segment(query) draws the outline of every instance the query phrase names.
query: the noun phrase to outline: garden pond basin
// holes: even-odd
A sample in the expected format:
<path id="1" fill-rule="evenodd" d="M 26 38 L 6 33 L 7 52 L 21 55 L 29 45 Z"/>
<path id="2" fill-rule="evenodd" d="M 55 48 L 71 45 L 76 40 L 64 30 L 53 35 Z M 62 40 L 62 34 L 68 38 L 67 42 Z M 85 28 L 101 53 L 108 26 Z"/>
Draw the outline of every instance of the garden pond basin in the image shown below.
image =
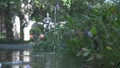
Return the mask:
<path id="1" fill-rule="evenodd" d="M 8 49 L 0 49 L 0 60 L 1 68 L 83 68 L 81 64 L 81 60 L 78 60 L 78 58 L 75 58 L 71 56 L 64 56 L 60 54 L 53 52 L 35 52 L 31 49 L 22 50 Z"/>

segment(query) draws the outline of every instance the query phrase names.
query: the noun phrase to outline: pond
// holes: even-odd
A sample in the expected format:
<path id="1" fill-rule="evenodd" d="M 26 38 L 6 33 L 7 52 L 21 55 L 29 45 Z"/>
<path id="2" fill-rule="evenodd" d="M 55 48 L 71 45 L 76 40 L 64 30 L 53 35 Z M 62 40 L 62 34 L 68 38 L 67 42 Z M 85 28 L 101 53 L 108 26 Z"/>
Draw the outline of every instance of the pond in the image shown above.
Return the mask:
<path id="1" fill-rule="evenodd" d="M 2 67 L 0 68 L 83 68 L 81 64 L 81 60 L 80 60 L 77 58 L 75 58 L 71 56 L 64 56 L 60 54 L 53 52 L 41 52 L 35 53 L 31 50 L 18 50 L 20 51 L 16 50 L 0 50 L 0 62 L 2 65 Z"/>

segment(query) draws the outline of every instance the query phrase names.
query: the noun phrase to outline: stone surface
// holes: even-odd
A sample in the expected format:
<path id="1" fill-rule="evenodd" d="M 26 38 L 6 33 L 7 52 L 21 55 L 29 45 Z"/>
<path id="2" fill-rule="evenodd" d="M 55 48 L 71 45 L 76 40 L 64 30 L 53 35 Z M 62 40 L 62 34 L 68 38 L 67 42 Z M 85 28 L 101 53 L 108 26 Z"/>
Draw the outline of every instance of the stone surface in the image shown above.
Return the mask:
<path id="1" fill-rule="evenodd" d="M 26 44 L 0 44 L 0 49 L 7 49 L 16 50 L 20 50 L 31 49 L 32 47 L 32 45 Z"/>

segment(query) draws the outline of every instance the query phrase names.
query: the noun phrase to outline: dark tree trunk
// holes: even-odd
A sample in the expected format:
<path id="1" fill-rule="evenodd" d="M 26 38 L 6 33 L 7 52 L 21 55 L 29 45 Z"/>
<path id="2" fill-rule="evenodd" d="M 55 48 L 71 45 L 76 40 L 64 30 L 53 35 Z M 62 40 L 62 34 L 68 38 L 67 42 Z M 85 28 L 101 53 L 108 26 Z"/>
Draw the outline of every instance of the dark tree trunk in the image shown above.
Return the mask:
<path id="1" fill-rule="evenodd" d="M 11 8 L 9 2 L 8 5 L 5 10 L 5 22 L 6 34 L 6 38 L 9 39 L 13 39 L 13 33 L 12 29 L 13 25 L 11 21 L 12 19 Z"/>

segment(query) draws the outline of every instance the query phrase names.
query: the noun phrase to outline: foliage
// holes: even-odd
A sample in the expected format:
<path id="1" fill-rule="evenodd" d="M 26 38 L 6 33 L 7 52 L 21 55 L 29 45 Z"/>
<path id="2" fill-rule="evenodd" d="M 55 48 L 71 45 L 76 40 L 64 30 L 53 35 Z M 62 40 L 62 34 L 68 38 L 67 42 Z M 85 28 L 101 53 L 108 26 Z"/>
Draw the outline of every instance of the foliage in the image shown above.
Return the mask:
<path id="1" fill-rule="evenodd" d="M 32 30 L 38 32 L 38 35 L 36 39 L 33 39 L 33 43 L 35 46 L 35 50 L 38 51 L 49 51 L 66 52 L 75 56 L 82 57 L 85 61 L 87 63 L 93 62 L 93 61 L 97 64 L 95 65 L 103 66 L 103 68 L 111 68 L 112 66 L 119 67 L 119 65 L 118 65 L 120 61 L 118 60 L 120 57 L 120 52 L 119 54 L 120 49 L 119 42 L 120 38 L 119 34 L 120 30 L 120 23 L 119 25 L 120 19 L 119 21 L 120 15 L 120 9 L 119 4 L 120 2 L 106 2 L 106 3 L 102 0 L 58 0 L 60 1 L 52 0 L 34 0 L 33 7 L 34 13 L 33 11 L 32 18 L 33 19 L 37 21 L 42 21 L 43 18 L 47 12 L 50 13 L 50 16 L 53 20 L 54 22 L 54 18 L 57 17 L 57 21 L 55 27 L 56 28 L 51 29 L 49 32 L 45 33 L 45 37 L 44 39 L 40 39 L 39 36 L 40 33 L 43 33 L 42 28 L 41 26 Z M 66 22 L 66 24 L 62 27 L 58 26 L 60 25 L 60 20 L 65 20 Z M 7 4 L 6 2 L 10 0 L 8 0 L 5 2 L 2 0 L 1 0 L 0 7 L 1 9 L 1 6 L 5 6 Z M 57 6 L 57 15 L 55 15 L 55 9 Z M 58 10 L 57 4 L 60 6 Z M 98 61 L 98 65 L 97 63 Z"/>
<path id="2" fill-rule="evenodd" d="M 85 57 L 87 56 L 88 59 L 92 59 L 90 58 L 93 57 L 93 61 L 95 59 L 93 55 L 100 55 L 101 55 L 101 59 L 104 59 L 104 67 L 106 68 L 110 68 L 112 66 L 117 66 L 115 65 L 119 62 L 117 57 L 119 57 L 120 59 L 119 52 L 119 42 L 118 40 L 120 39 L 118 34 L 119 34 L 120 27 L 118 23 L 119 23 L 118 17 L 119 19 L 119 13 L 120 13 L 118 8 L 119 8 L 117 4 L 111 3 L 98 3 L 94 5 L 88 4 L 84 4 L 84 6 L 81 4 L 84 8 L 84 9 L 88 8 L 86 11 L 84 10 L 82 12 L 78 13 L 81 9 L 78 11 L 76 11 L 71 14 L 75 13 L 73 14 L 75 15 L 67 15 L 66 18 L 68 22 L 65 26 L 65 27 L 69 29 L 64 31 L 67 32 L 64 34 L 67 34 L 64 40 L 64 42 L 68 45 L 69 51 L 69 52 L 73 53 L 73 54 L 78 56 L 82 54 L 84 58 Z M 95 49 L 94 50 L 95 45 L 93 45 L 94 43 L 94 39 L 98 38 L 97 39 L 99 40 L 96 40 L 98 44 L 98 46 L 96 46 L 100 48 L 100 53 L 97 53 Z M 85 31 L 91 32 L 91 36 L 86 35 L 86 33 Z M 80 49 L 84 49 L 84 48 L 88 50 L 84 52 Z M 73 7 L 77 7 L 75 4 Z M 78 10 L 78 8 L 74 9 L 76 10 L 76 9 Z M 100 56 L 98 56 L 99 59 Z M 84 3 L 83 1 L 82 3 Z M 83 14 L 80 14 L 81 13 Z M 82 52 L 84 53 L 81 53 Z"/>
<path id="3" fill-rule="evenodd" d="M 37 46 L 35 46 L 36 50 L 41 51 L 56 51 L 66 52 L 75 56 L 78 56 L 83 57 L 86 63 L 94 62 L 95 64 L 99 66 L 103 66 L 104 68 L 111 68 L 112 66 L 116 66 L 117 68 L 117 65 L 120 61 L 117 59 L 120 58 L 119 53 L 119 38 L 120 40 L 119 33 L 120 29 L 119 22 L 120 13 L 119 10 L 119 6 L 118 2 L 114 3 L 109 3 L 111 2 L 104 3 L 103 1 L 99 1 L 99 0 L 93 3 L 89 1 L 77 0 L 69 0 L 72 3 L 67 2 L 68 0 L 63 0 L 62 8 L 59 12 L 58 10 L 59 13 L 64 12 L 62 18 L 67 21 L 63 28 L 58 27 L 59 25 L 59 23 L 57 21 L 58 25 L 54 28 L 56 29 L 52 29 L 49 33 L 45 35 L 47 37 L 44 39 L 39 39 L 37 43 L 36 42 Z M 59 18 L 58 16 L 57 18 Z M 104 63 L 104 66 L 103 65 Z"/>

